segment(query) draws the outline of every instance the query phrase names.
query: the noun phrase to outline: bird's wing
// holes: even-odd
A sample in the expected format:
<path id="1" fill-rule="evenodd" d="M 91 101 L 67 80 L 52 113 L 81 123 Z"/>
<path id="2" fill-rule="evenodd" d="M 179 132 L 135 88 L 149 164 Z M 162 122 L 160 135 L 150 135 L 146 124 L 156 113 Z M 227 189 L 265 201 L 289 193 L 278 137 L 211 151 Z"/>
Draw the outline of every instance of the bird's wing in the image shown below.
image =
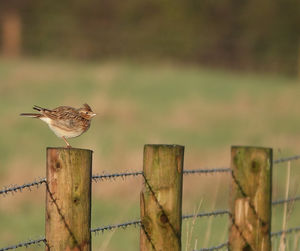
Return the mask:
<path id="1" fill-rule="evenodd" d="M 58 107 L 52 110 L 46 110 L 42 111 L 43 115 L 53 120 L 53 123 L 57 123 L 56 124 L 66 128 L 72 128 L 76 122 L 81 121 L 81 118 L 78 113 L 76 109 L 71 107 L 65 106 L 60 106 L 62 107 Z"/>

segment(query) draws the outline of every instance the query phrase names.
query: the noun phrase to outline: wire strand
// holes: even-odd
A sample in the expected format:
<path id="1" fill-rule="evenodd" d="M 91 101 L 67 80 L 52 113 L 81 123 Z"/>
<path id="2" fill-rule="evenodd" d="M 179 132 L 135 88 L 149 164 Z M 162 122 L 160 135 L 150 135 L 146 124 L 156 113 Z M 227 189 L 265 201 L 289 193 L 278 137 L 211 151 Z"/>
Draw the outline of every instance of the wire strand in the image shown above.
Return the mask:
<path id="1" fill-rule="evenodd" d="M 137 220 L 133 221 L 129 221 L 124 223 L 109 225 L 101 227 L 98 227 L 91 229 L 92 234 L 93 233 L 102 232 L 102 233 L 108 230 L 118 229 L 120 228 L 125 229 L 130 226 L 134 226 L 136 227 L 141 225 L 141 220 Z"/>
<path id="2" fill-rule="evenodd" d="M 207 212 L 195 214 L 183 215 L 182 218 L 184 220 L 192 218 L 207 217 L 213 216 L 226 215 L 224 214 L 230 215 L 230 212 L 227 210 L 217 210 L 215 211 Z"/>
<path id="3" fill-rule="evenodd" d="M 224 167 L 226 168 L 220 168 L 204 169 L 199 169 L 189 170 L 185 170 L 184 169 L 183 174 L 187 175 L 192 174 L 200 174 L 217 173 L 222 173 L 231 172 L 231 170 L 232 169 Z"/>
<path id="4" fill-rule="evenodd" d="M 42 241 L 45 245 L 46 241 L 46 240 L 43 236 L 42 238 L 34 240 L 30 240 L 23 242 L 10 246 L 8 246 L 4 248 L 0 248 L 0 251 L 5 251 L 19 248 L 24 247 L 26 248 L 32 245 L 39 245 Z"/>
<path id="5" fill-rule="evenodd" d="M 31 188 L 34 187 L 39 187 L 41 184 L 46 183 L 46 178 L 41 178 L 41 179 L 28 183 L 26 183 L 22 185 L 12 185 L 4 187 L 1 191 L 0 189 L 0 195 L 6 195 L 11 193 L 12 194 L 16 193 L 17 192 L 21 192 L 26 188 L 30 190 L 31 192 Z"/>
<path id="6" fill-rule="evenodd" d="M 299 201 L 300 200 L 300 196 L 296 196 L 296 197 L 289 198 L 287 199 L 283 199 L 277 200 L 272 202 L 272 206 L 274 206 L 278 205 L 292 202 L 297 201 Z"/>
<path id="7" fill-rule="evenodd" d="M 219 250 L 223 248 L 228 247 L 228 242 L 227 242 L 220 244 L 216 246 L 214 246 L 207 248 L 202 248 L 198 250 L 192 250 L 195 251 L 210 251 Z"/>
<path id="8" fill-rule="evenodd" d="M 118 173 L 106 174 L 98 175 L 94 175 L 92 176 L 92 180 L 96 182 L 105 180 L 109 180 L 119 178 L 123 178 L 123 179 L 130 176 L 138 176 L 143 174 L 143 172 L 142 171 L 138 171 L 136 172 L 132 172 Z"/>
<path id="9" fill-rule="evenodd" d="M 273 164 L 278 164 L 280 163 L 287 162 L 291 161 L 298 160 L 300 159 L 300 155 L 295 155 L 293 156 L 288 157 L 284 158 L 281 158 L 273 161 Z"/>
<path id="10" fill-rule="evenodd" d="M 299 232 L 300 230 L 300 226 L 298 227 L 290 228 L 286 230 L 281 230 L 276 232 L 272 232 L 271 235 L 271 237 L 275 237 L 275 238 L 280 236 L 284 234 L 290 234 L 294 232 Z"/>

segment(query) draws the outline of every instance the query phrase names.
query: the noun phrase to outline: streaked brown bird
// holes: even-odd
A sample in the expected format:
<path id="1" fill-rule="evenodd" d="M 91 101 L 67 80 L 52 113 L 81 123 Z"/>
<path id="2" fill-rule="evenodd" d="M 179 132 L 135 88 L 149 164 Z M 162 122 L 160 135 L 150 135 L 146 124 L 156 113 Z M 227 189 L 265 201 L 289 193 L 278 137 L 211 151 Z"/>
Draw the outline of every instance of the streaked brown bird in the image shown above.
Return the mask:
<path id="1" fill-rule="evenodd" d="M 81 108 L 77 109 L 72 107 L 66 106 L 61 106 L 51 110 L 34 105 L 33 109 L 38 111 L 41 113 L 22 113 L 19 115 L 23 116 L 37 118 L 47 123 L 50 129 L 59 137 L 63 139 L 70 149 L 71 146 L 66 139 L 80 136 L 82 133 L 86 132 L 89 128 L 91 123 L 91 119 L 96 115 L 92 110 L 88 104 L 84 104 Z"/>

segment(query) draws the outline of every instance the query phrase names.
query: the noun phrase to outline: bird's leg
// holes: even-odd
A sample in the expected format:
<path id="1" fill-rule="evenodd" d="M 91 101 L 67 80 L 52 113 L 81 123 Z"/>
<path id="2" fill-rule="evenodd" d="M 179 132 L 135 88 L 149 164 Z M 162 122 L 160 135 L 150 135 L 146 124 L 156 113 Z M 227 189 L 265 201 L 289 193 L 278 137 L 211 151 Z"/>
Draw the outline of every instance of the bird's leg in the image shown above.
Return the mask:
<path id="1" fill-rule="evenodd" d="M 62 136 L 62 138 L 65 142 L 67 144 L 67 148 L 72 148 L 70 144 L 68 142 L 64 136 Z"/>

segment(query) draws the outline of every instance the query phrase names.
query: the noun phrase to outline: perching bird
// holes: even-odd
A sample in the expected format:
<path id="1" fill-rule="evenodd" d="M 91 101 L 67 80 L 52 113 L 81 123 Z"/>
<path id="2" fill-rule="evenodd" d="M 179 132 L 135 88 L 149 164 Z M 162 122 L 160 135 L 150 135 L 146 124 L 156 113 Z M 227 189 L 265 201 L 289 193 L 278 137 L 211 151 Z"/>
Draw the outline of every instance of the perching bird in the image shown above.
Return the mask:
<path id="1" fill-rule="evenodd" d="M 82 108 L 77 109 L 72 107 L 66 106 L 61 106 L 51 110 L 37 106 L 34 106 L 33 109 L 38 111 L 41 113 L 22 113 L 19 115 L 30 117 L 37 118 L 47 123 L 50 128 L 56 135 L 64 140 L 68 147 L 72 147 L 65 138 L 70 138 L 77 137 L 88 130 L 90 126 L 91 120 L 95 115 L 92 110 L 88 104 L 84 104 Z"/>

